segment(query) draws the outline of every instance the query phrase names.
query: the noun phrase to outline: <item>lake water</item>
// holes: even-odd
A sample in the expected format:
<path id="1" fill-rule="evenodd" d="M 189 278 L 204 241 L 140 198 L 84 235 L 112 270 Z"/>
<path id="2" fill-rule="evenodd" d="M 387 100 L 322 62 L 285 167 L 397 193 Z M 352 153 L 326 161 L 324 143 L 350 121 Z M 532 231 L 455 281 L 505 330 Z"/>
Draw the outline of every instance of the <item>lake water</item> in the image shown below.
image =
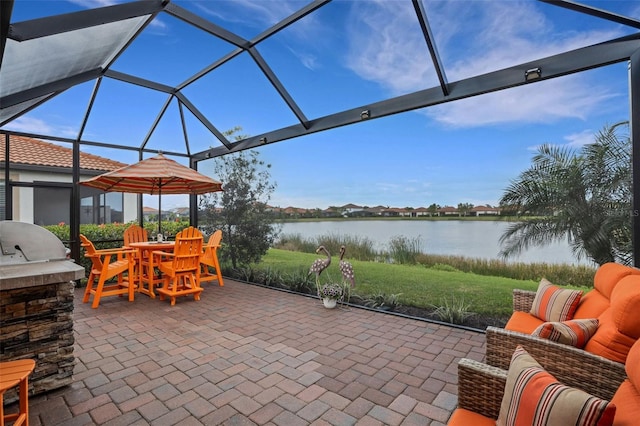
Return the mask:
<path id="1" fill-rule="evenodd" d="M 499 239 L 510 223 L 497 221 L 462 221 L 450 220 L 446 221 L 410 220 L 380 220 L 344 221 L 289 222 L 282 225 L 282 234 L 300 234 L 304 239 L 325 235 L 345 235 L 369 238 L 377 251 L 387 251 L 389 243 L 393 237 L 402 236 L 412 239 L 419 238 L 422 252 L 429 254 L 456 255 L 474 258 L 499 259 L 500 245 Z M 529 249 L 518 256 L 509 258 L 508 262 L 538 263 L 536 262 L 594 265 L 585 259 L 579 260 L 574 256 L 567 241 L 551 243 L 544 247 L 537 247 Z"/>

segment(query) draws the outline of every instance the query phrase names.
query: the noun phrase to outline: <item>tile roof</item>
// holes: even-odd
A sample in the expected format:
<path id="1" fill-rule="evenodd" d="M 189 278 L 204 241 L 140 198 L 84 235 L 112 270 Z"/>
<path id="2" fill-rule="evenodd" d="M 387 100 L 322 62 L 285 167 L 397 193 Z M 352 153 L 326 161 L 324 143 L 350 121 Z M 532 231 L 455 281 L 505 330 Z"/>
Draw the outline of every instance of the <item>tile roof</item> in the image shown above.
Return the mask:
<path id="1" fill-rule="evenodd" d="M 68 168 L 72 169 L 72 149 L 37 139 L 14 135 L 10 135 L 10 161 L 14 164 Z M 80 167 L 85 170 L 110 171 L 126 166 L 127 164 L 91 154 L 80 152 Z M 0 149 L 0 161 L 4 161 L 6 153 L 4 149 Z"/>

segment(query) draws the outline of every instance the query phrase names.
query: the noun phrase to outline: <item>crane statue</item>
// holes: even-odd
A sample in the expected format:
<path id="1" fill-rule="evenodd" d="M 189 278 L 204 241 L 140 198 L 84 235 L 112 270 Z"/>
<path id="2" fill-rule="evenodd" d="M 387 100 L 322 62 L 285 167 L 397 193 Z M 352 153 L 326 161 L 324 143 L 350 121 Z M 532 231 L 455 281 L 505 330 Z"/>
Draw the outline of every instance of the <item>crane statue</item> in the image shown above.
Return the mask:
<path id="1" fill-rule="evenodd" d="M 321 245 L 316 249 L 316 253 L 324 252 L 327 256 L 326 259 L 316 259 L 313 263 L 309 271 L 308 275 L 315 274 L 316 276 L 316 284 L 320 283 L 319 282 L 319 277 L 322 272 L 327 268 L 328 268 L 331 262 L 331 256 L 329 252 L 325 247 Z"/>
<path id="2" fill-rule="evenodd" d="M 346 250 L 346 248 L 343 244 L 340 249 L 339 268 L 342 274 L 343 280 L 351 283 L 351 288 L 355 288 L 355 280 L 353 268 L 350 262 L 343 260 Z"/>

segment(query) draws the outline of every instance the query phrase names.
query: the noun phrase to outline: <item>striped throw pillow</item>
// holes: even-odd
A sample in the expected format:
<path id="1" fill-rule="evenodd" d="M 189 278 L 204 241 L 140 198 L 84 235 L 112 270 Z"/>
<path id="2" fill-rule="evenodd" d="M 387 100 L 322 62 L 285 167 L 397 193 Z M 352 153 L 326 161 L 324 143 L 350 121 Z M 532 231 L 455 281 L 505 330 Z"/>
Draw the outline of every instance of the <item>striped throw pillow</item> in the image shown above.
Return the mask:
<path id="1" fill-rule="evenodd" d="M 513 355 L 507 376 L 505 390 L 496 426 L 514 426 L 519 425 L 536 426 L 559 425 L 594 426 L 612 426 L 616 408 L 614 404 L 591 395 L 583 391 L 563 385 L 541 367 L 522 347 L 518 346 Z"/>
<path id="2" fill-rule="evenodd" d="M 545 322 L 558 322 L 572 320 L 580 300 L 583 291 L 577 290 L 562 289 L 554 285 L 544 278 L 541 279 L 530 313 Z"/>
<path id="3" fill-rule="evenodd" d="M 598 327 L 599 323 L 598 319 L 575 319 L 562 322 L 547 322 L 542 324 L 533 331 L 532 335 L 579 348 L 583 348 L 596 331 Z"/>

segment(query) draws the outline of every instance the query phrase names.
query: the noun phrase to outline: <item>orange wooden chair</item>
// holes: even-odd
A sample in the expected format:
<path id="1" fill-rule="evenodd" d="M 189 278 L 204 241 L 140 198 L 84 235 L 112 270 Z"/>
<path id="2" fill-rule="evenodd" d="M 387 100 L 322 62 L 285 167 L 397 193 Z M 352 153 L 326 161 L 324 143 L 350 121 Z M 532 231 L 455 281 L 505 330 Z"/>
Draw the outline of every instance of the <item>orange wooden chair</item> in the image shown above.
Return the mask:
<path id="1" fill-rule="evenodd" d="M 222 230 L 216 230 L 210 237 L 205 247 L 202 255 L 200 259 L 201 273 L 200 281 L 205 282 L 217 280 L 219 286 L 224 286 L 217 254 L 217 249 L 221 246 Z M 213 274 L 210 269 L 210 268 L 214 269 Z"/>
<path id="2" fill-rule="evenodd" d="M 24 425 L 28 426 L 29 422 L 28 389 L 28 377 L 33 371 L 36 364 L 33 359 L 22 359 L 12 361 L 0 362 L 0 426 L 4 426 L 6 421 L 12 422 L 11 424 L 15 426 L 20 425 Z M 8 390 L 13 388 L 19 386 L 18 392 L 19 400 L 18 406 L 19 408 L 17 413 L 4 414 L 4 393 Z"/>
<path id="3" fill-rule="evenodd" d="M 124 244 L 123 248 L 131 250 L 130 243 L 144 242 L 148 242 L 148 234 L 147 230 L 140 226 L 135 224 L 130 226 L 124 231 L 123 236 Z M 149 276 L 149 262 L 148 258 L 141 258 L 141 252 L 137 251 L 134 256 L 135 262 L 134 270 L 135 274 L 135 280 L 139 290 L 142 284 L 140 278 Z M 142 253 L 147 253 L 143 251 Z"/>
<path id="4" fill-rule="evenodd" d="M 142 227 L 138 225 L 131 225 L 125 230 L 123 234 L 124 244 L 125 247 L 128 247 L 130 243 L 135 242 L 144 242 L 148 241 L 148 234 L 147 230 Z"/>
<path id="5" fill-rule="evenodd" d="M 162 275 L 163 282 L 163 286 L 156 291 L 160 294 L 160 299 L 164 300 L 165 296 L 170 297 L 171 305 L 175 305 L 176 297 L 193 294 L 195 300 L 199 300 L 202 289 L 200 285 L 200 258 L 202 254 L 203 240 L 202 232 L 192 226 L 184 229 L 176 235 L 174 249 L 173 253 L 161 251 L 153 251 L 154 261 Z M 166 256 L 166 261 L 161 258 Z"/>
<path id="6" fill-rule="evenodd" d="M 91 259 L 92 265 L 83 300 L 84 303 L 88 302 L 91 295 L 94 295 L 92 308 L 98 308 L 100 300 L 102 296 L 122 295 L 127 294 L 129 301 L 133 301 L 135 288 L 134 269 L 135 256 L 136 250 L 128 249 L 111 249 L 97 250 L 92 242 L 85 236 L 80 233 L 81 245 L 85 249 L 84 256 Z M 116 282 L 106 282 L 116 277 Z"/>

